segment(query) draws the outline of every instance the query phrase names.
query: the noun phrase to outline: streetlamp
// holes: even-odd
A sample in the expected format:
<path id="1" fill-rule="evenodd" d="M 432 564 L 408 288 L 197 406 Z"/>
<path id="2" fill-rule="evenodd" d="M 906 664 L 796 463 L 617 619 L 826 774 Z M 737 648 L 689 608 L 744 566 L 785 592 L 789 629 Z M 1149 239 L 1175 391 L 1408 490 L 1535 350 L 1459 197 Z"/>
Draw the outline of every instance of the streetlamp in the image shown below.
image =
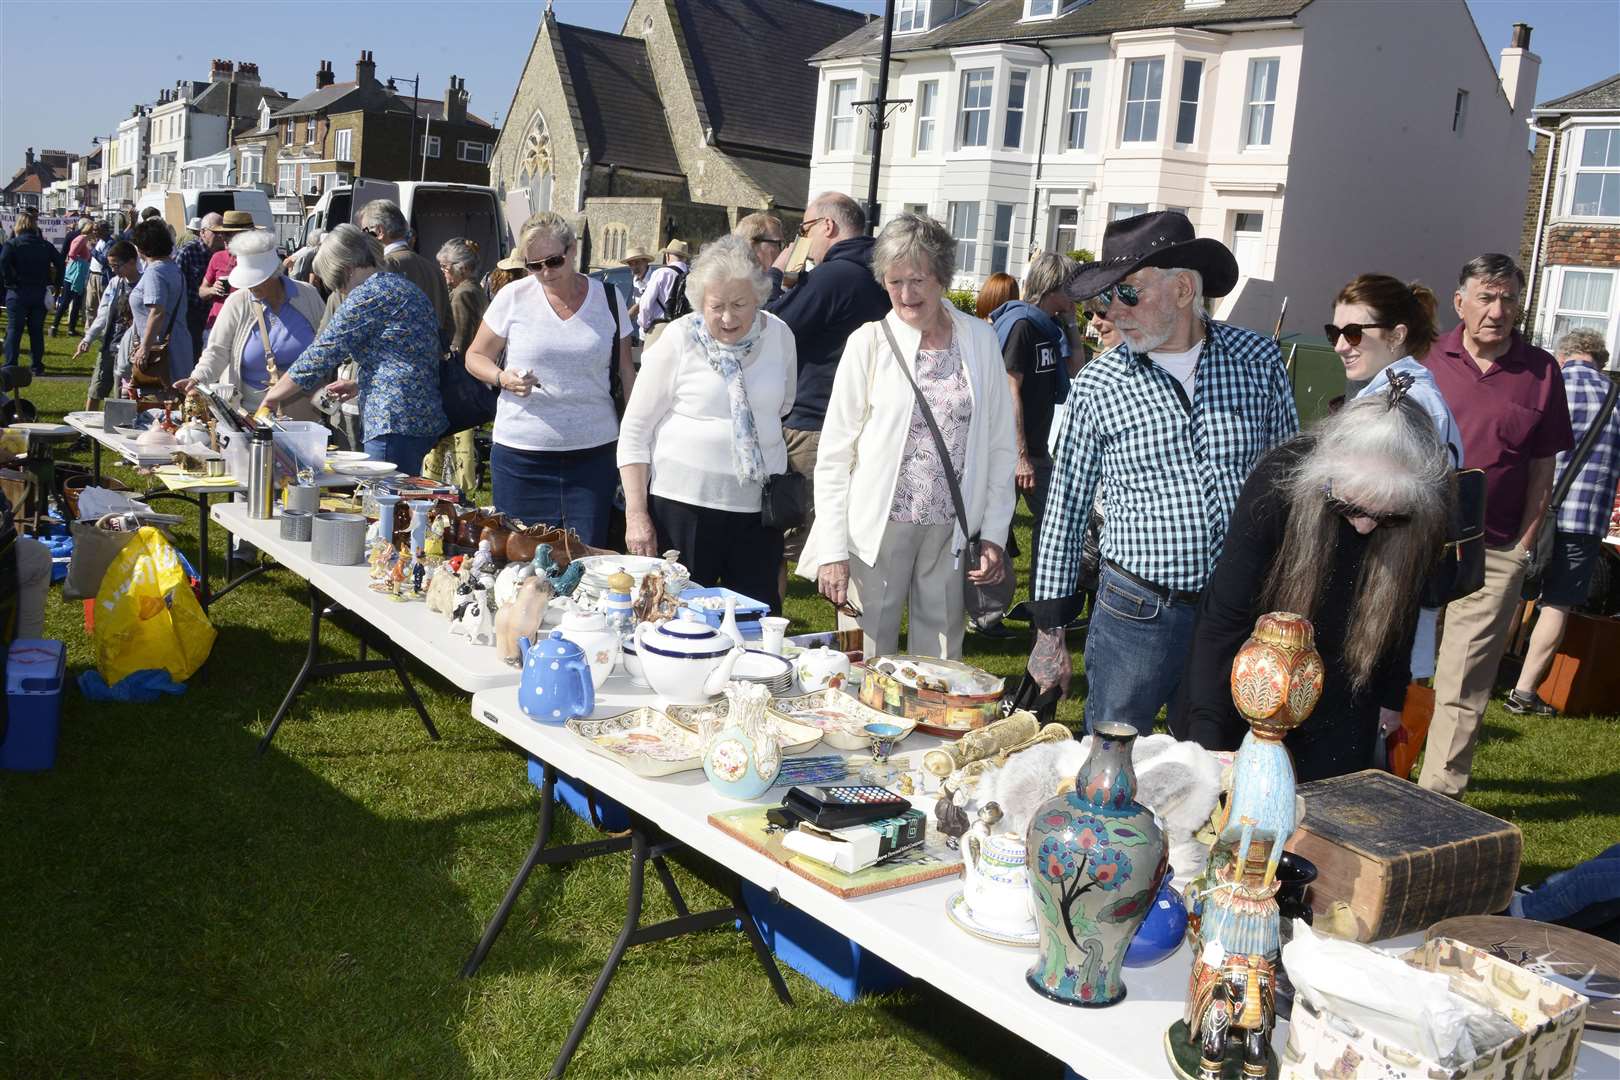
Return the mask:
<path id="1" fill-rule="evenodd" d="M 420 99 L 419 90 L 420 76 L 418 72 L 409 79 L 413 85 L 413 93 L 411 101 L 411 124 L 410 147 L 407 159 L 407 171 L 406 180 L 410 180 L 411 162 L 413 157 L 420 155 L 419 180 L 425 179 L 425 132 L 421 149 L 417 150 L 416 133 L 416 125 Z M 389 77 L 390 85 L 396 81 L 401 82 L 408 81 L 402 76 Z"/>
<path id="2" fill-rule="evenodd" d="M 872 146 L 867 205 L 867 231 L 869 235 L 876 232 L 879 217 L 878 193 L 884 133 L 887 127 L 891 106 L 896 111 L 904 111 L 912 99 L 891 99 L 886 96 L 891 54 L 895 2 L 887 0 L 885 7 L 884 24 L 876 98 L 852 103 L 855 109 L 871 116 Z"/>

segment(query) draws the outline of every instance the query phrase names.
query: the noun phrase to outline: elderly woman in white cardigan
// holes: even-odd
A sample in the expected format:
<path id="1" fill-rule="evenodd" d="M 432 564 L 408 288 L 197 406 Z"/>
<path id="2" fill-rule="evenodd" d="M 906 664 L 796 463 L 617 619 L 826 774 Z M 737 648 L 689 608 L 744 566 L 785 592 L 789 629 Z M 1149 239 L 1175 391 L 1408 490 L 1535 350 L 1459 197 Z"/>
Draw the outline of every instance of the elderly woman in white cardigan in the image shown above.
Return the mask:
<path id="1" fill-rule="evenodd" d="M 670 548 L 679 549 L 695 583 L 729 588 L 778 609 L 783 533 L 762 523 L 761 502 L 765 480 L 788 469 L 781 422 L 793 406 L 797 374 L 795 339 L 785 322 L 759 309 L 772 289 L 745 240 L 730 235 L 707 244 L 691 266 L 685 289 L 694 311 L 673 321 L 646 351 L 620 427 L 617 455 L 626 502 L 626 546 L 632 554 L 651 555 Z"/>
<path id="2" fill-rule="evenodd" d="M 236 400 L 249 413 L 256 411 L 266 392 L 316 338 L 325 304 L 315 287 L 289 278 L 283 271 L 272 232 L 256 229 L 236 236 L 229 245 L 237 263 L 227 279 L 234 290 L 224 302 L 204 350 L 189 378 L 175 384 L 182 393 L 198 383 L 222 386 L 226 397 Z M 320 419 L 306 395 L 285 407 L 286 414 L 304 419 Z"/>
<path id="3" fill-rule="evenodd" d="M 896 653 L 903 610 L 909 607 L 909 653 L 951 658 L 960 656 L 964 629 L 963 575 L 982 585 L 996 584 L 1008 570 L 1004 549 L 1014 508 L 1016 453 L 1011 399 L 997 337 L 988 324 L 960 312 L 943 299 L 954 268 L 955 242 L 941 224 L 918 214 L 901 214 L 882 230 L 873 253 L 873 272 L 890 296 L 892 313 L 853 332 L 839 363 L 823 427 L 815 475 L 816 518 L 798 567 L 839 610 L 841 626 L 860 626 L 867 656 Z M 911 372 L 943 436 L 949 460 L 943 461 L 905 371 Z M 968 521 L 966 534 L 959 526 L 946 469 L 958 478 Z M 977 566 L 962 566 L 968 538 L 977 534 L 983 551 Z"/>

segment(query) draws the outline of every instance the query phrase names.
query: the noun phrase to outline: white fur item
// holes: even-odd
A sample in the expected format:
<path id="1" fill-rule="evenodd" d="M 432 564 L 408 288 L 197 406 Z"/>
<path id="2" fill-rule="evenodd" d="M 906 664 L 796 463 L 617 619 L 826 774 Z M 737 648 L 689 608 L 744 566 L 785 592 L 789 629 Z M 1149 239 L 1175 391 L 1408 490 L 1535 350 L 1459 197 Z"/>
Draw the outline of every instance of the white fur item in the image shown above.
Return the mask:
<path id="1" fill-rule="evenodd" d="M 1214 755 L 1196 743 L 1179 741 L 1168 735 L 1158 734 L 1137 738 L 1133 747 L 1138 800 L 1154 812 L 1166 834 L 1170 860 L 1179 879 L 1200 874 L 1207 864 L 1208 849 L 1194 840 L 1194 835 L 1208 820 L 1220 795 L 1221 765 Z M 1090 752 L 1090 736 L 1077 740 L 1039 745 L 1010 756 L 1006 765 L 987 777 L 979 789 L 999 804 L 1004 814 L 999 829 L 1025 836 L 1035 810 L 1064 784 L 1073 782 Z"/>

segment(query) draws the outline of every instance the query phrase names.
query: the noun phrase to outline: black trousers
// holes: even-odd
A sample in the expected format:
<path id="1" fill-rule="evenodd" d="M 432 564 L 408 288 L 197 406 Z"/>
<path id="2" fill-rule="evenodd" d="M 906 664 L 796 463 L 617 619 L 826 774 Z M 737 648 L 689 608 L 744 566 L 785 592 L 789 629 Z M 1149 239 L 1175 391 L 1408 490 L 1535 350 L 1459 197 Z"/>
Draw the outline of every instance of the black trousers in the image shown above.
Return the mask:
<path id="1" fill-rule="evenodd" d="M 780 611 L 779 576 L 783 555 L 783 531 L 763 526 L 759 512 L 747 513 L 705 508 L 649 494 L 649 511 L 657 534 L 660 550 L 678 549 L 694 583 L 704 586 L 722 586 L 769 605 L 773 613 Z"/>

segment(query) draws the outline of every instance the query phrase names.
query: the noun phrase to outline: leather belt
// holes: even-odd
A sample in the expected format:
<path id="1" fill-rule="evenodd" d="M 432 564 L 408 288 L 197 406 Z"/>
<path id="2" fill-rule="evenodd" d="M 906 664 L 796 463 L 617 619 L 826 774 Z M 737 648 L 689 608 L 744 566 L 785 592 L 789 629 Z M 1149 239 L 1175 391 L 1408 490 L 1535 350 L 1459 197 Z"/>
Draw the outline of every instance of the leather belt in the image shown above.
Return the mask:
<path id="1" fill-rule="evenodd" d="M 1110 560 L 1103 560 L 1103 565 L 1116 574 L 1165 602 L 1193 605 L 1197 605 L 1201 598 L 1201 591 L 1189 592 L 1169 589 L 1152 583 L 1129 571 Z"/>

